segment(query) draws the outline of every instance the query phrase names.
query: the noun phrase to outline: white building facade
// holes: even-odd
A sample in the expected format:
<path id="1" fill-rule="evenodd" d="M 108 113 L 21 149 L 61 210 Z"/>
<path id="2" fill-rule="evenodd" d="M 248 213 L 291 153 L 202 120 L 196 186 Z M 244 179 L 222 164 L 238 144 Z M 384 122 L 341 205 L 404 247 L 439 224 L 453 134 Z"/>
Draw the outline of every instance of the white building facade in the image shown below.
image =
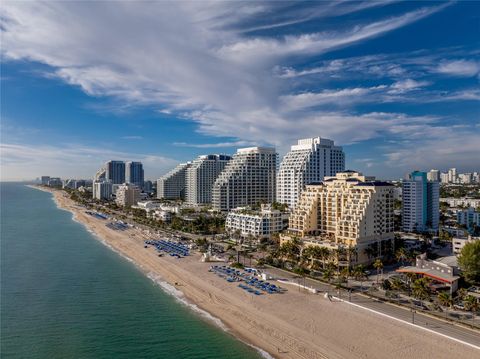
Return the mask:
<path id="1" fill-rule="evenodd" d="M 251 147 L 236 150 L 238 151 L 227 164 L 214 183 L 212 191 L 212 204 L 214 209 L 221 211 L 227 211 L 239 207 L 253 206 L 259 203 L 270 203 L 275 202 L 277 153 L 274 148 L 260 147 Z"/>
<path id="2" fill-rule="evenodd" d="M 185 199 L 186 179 L 186 173 L 187 169 L 191 166 L 191 163 L 183 163 L 178 165 L 172 170 L 157 180 L 157 199 Z"/>
<path id="3" fill-rule="evenodd" d="M 290 150 L 283 159 L 277 177 L 277 185 L 276 201 L 280 203 L 287 204 L 290 209 L 294 209 L 306 184 L 319 182 L 323 180 L 325 176 L 333 176 L 337 173 L 345 170 L 345 156 L 342 147 L 334 146 L 334 141 L 327 139 L 318 137 L 298 140 L 298 144 L 291 146 Z"/>
<path id="4" fill-rule="evenodd" d="M 283 216 L 281 211 L 277 210 L 273 210 L 268 206 L 262 206 L 261 211 L 253 211 L 247 208 L 239 208 L 229 212 L 226 219 L 225 226 L 226 231 L 232 234 L 238 231 L 241 236 L 245 238 L 251 236 L 258 239 L 265 238 L 270 238 L 273 233 L 277 233 L 283 230 Z"/>
<path id="5" fill-rule="evenodd" d="M 100 180 L 102 181 L 94 181 L 92 186 L 93 196 L 94 199 L 103 200 L 109 200 L 112 198 L 113 190 L 112 186 L 113 187 L 111 182 Z"/>
<path id="6" fill-rule="evenodd" d="M 186 203 L 193 205 L 200 205 L 212 203 L 212 188 L 215 181 L 219 175 L 223 170 L 231 157 L 226 155 L 203 155 L 193 161 L 186 171 Z"/>

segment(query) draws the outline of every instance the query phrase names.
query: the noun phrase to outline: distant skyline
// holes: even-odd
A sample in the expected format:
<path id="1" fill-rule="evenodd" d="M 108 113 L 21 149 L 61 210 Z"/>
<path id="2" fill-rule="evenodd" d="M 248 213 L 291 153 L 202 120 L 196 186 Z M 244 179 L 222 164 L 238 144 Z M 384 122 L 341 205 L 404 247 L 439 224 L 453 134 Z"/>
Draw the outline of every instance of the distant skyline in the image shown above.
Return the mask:
<path id="1" fill-rule="evenodd" d="M 156 179 L 180 162 L 191 160 L 201 154 L 220 153 L 233 154 L 238 147 L 275 146 L 282 157 L 298 139 L 318 136 L 327 138 L 344 147 L 347 168 L 386 179 L 399 178 L 414 170 L 457 168 L 459 173 L 480 170 L 480 45 L 479 37 L 480 2 L 470 2 L 235 2 L 3 2 L 0 8 L 1 55 L 1 180 L 33 179 L 42 175 L 90 178 L 109 159 L 142 161 L 146 179 Z"/>

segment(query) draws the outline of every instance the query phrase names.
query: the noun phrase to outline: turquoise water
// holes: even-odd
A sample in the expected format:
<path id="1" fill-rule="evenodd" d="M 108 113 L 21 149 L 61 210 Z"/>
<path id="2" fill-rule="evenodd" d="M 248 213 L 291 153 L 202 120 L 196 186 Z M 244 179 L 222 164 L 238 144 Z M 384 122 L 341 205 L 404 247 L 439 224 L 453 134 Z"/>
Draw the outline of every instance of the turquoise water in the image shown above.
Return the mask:
<path id="1" fill-rule="evenodd" d="M 70 213 L 56 208 L 50 194 L 26 187 L 21 184 L 1 183 L 1 358 L 260 358 L 259 353 L 208 322 L 166 293 L 157 285 L 142 274 L 133 264 L 122 258 L 99 242 L 81 225 L 73 221 Z"/>

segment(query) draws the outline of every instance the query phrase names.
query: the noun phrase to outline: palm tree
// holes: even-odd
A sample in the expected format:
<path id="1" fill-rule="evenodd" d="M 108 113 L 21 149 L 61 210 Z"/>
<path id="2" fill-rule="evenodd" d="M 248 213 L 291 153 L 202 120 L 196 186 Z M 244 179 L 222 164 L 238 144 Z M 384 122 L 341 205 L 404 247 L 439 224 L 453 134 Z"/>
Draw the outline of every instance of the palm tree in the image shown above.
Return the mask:
<path id="1" fill-rule="evenodd" d="M 408 254 L 404 247 L 402 247 L 398 249 L 395 254 L 397 261 L 398 261 L 402 262 L 402 266 L 404 266 L 404 261 L 408 259 Z"/>
<path id="2" fill-rule="evenodd" d="M 327 258 L 329 258 L 330 254 L 330 250 L 326 247 L 319 247 L 317 251 L 318 256 L 321 258 L 323 270 L 324 268 L 325 270 Z"/>
<path id="3" fill-rule="evenodd" d="M 476 297 L 475 297 L 471 295 L 467 295 L 464 300 L 465 309 L 472 312 L 473 313 L 479 310 L 480 306 L 480 304 Z"/>
<path id="4" fill-rule="evenodd" d="M 377 276 L 376 281 L 378 285 L 379 279 L 379 272 L 381 271 L 383 272 L 383 267 L 384 267 L 383 263 L 381 259 L 376 259 L 374 263 L 373 262 L 373 266 L 377 271 Z M 383 275 L 383 273 L 381 274 Z"/>
<path id="5" fill-rule="evenodd" d="M 332 269 L 328 268 L 323 272 L 322 278 L 327 281 L 330 282 L 334 275 L 334 273 Z"/>
<path id="6" fill-rule="evenodd" d="M 429 280 L 428 278 L 424 277 L 418 279 L 414 281 L 411 287 L 412 289 L 412 293 L 415 298 L 422 300 L 426 300 L 430 298 L 430 290 L 428 286 Z"/>
<path id="7" fill-rule="evenodd" d="M 443 292 L 439 294 L 437 298 L 438 298 L 439 303 L 443 306 L 451 308 L 453 305 L 453 300 L 452 296 L 448 293 L 447 292 Z"/>
<path id="8" fill-rule="evenodd" d="M 446 307 L 445 312 L 445 319 L 447 319 L 448 313 L 448 308 L 449 308 L 453 307 L 453 303 L 454 303 L 452 296 L 448 293 L 446 292 L 442 292 L 437 297 L 440 304 L 441 305 L 445 307 Z"/>
<path id="9" fill-rule="evenodd" d="M 389 279 L 391 286 L 392 289 L 395 290 L 401 290 L 405 289 L 405 286 L 403 282 L 397 277 L 392 277 L 394 278 Z"/>

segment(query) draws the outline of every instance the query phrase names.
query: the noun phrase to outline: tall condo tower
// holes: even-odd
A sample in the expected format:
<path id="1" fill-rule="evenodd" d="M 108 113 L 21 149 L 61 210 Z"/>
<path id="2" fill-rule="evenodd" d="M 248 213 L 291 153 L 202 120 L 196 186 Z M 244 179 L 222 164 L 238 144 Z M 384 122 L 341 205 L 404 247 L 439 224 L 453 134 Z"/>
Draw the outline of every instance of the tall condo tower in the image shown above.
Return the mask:
<path id="1" fill-rule="evenodd" d="M 191 166 L 190 162 L 184 163 L 178 165 L 172 170 L 157 180 L 157 199 L 185 199 L 186 179 L 186 173 L 187 169 Z"/>
<path id="2" fill-rule="evenodd" d="M 439 225 L 439 182 L 435 181 L 428 181 L 426 172 L 413 171 L 410 175 L 408 180 L 403 181 L 402 188 L 402 223 L 403 231 L 407 232 L 420 231 L 438 231 Z"/>
<path id="3" fill-rule="evenodd" d="M 226 155 L 214 155 L 203 155 L 194 160 L 191 165 L 186 171 L 186 201 L 190 204 L 197 205 L 212 203 L 212 188 L 215 181 L 219 175 L 223 170 L 231 157 Z"/>
<path id="4" fill-rule="evenodd" d="M 277 154 L 274 148 L 260 147 L 250 147 L 236 150 L 238 151 L 227 164 L 224 170 L 218 177 L 214 184 L 212 192 L 212 203 L 214 208 L 218 210 L 225 211 L 238 207 L 255 205 L 262 202 L 271 203 L 275 201 L 275 189 Z"/>
<path id="5" fill-rule="evenodd" d="M 113 184 L 121 184 L 125 183 L 125 162 L 121 161 L 109 160 L 111 161 L 106 162 L 105 167 L 105 180 L 110 182 Z"/>
<path id="6" fill-rule="evenodd" d="M 325 176 L 335 176 L 337 173 L 345 170 L 345 156 L 342 147 L 334 146 L 334 141 L 327 139 L 318 137 L 298 140 L 297 145 L 291 146 L 291 151 L 286 154 L 281 164 L 277 177 L 277 201 L 288 205 L 291 210 L 294 209 L 306 184 L 321 182 Z"/>
<path id="7" fill-rule="evenodd" d="M 125 182 L 128 183 L 133 184 L 140 188 L 140 189 L 143 188 L 144 182 L 144 173 L 143 164 L 140 162 L 133 162 L 131 161 L 126 163 Z"/>

